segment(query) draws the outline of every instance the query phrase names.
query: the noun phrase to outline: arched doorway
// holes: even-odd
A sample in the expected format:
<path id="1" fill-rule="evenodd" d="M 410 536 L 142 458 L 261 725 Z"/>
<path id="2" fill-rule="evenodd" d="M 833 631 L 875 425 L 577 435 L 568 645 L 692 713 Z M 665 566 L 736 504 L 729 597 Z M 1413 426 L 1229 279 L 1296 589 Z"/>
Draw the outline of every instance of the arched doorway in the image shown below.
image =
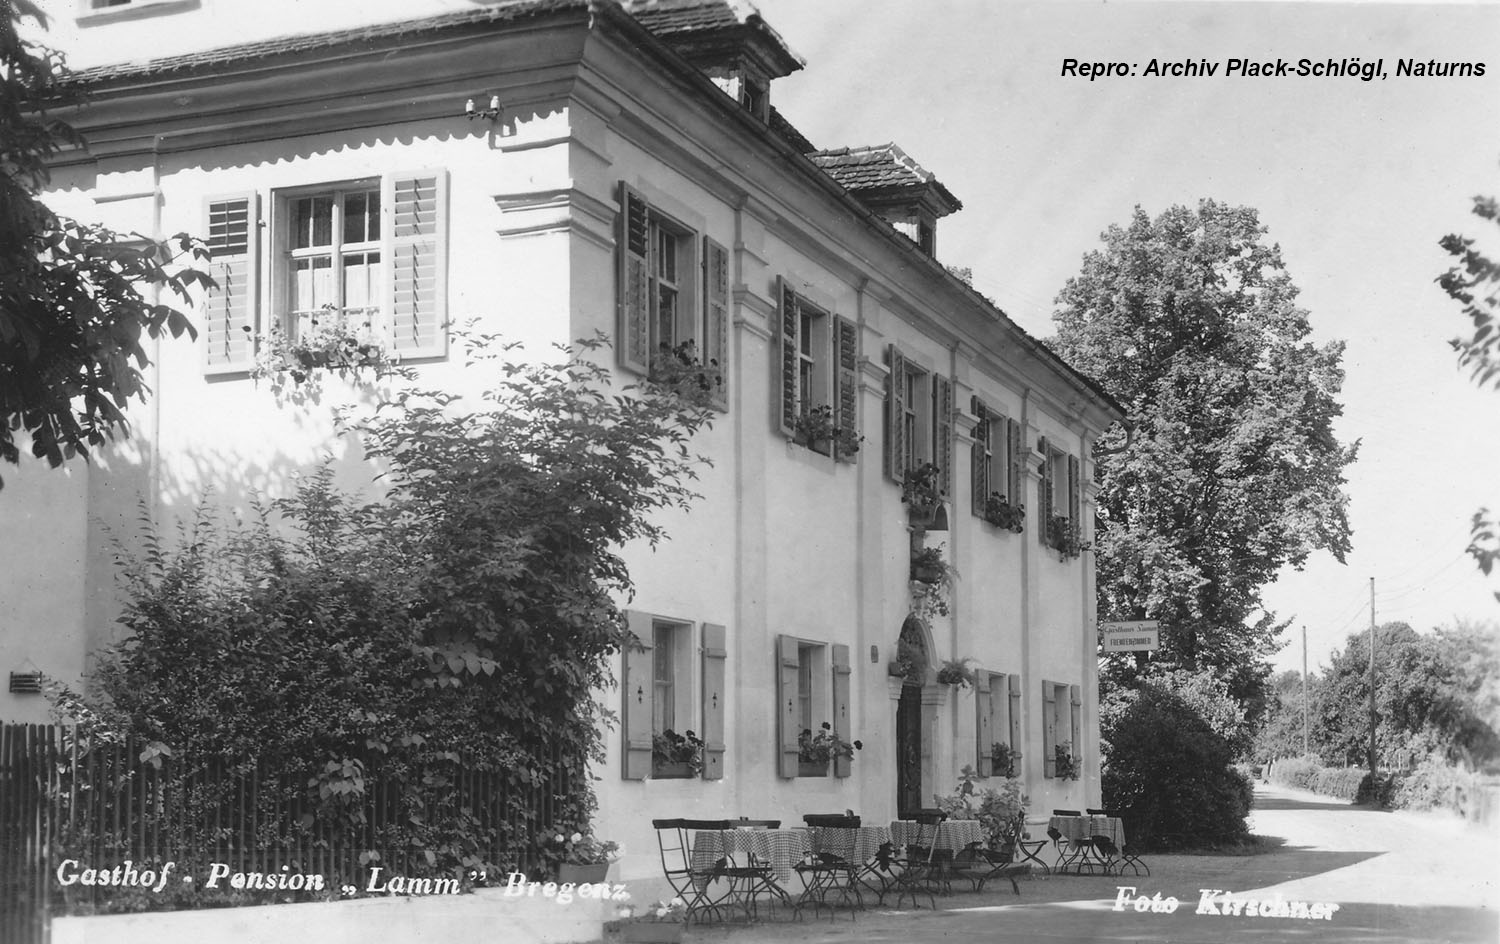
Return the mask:
<path id="1" fill-rule="evenodd" d="M 896 765 L 897 813 L 900 818 L 909 818 L 922 806 L 923 720 L 922 685 L 927 675 L 929 659 L 924 625 L 914 616 L 909 616 L 903 624 L 898 638 L 897 659 L 905 662 L 906 669 L 896 711 Z"/>

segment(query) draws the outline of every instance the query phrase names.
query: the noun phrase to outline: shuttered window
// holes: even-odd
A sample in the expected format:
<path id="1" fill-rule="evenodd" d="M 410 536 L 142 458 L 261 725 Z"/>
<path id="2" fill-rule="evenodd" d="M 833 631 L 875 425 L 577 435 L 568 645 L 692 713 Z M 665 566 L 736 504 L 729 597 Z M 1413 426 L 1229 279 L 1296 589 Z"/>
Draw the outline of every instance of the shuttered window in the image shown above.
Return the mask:
<path id="1" fill-rule="evenodd" d="M 247 371 L 253 365 L 255 336 L 259 332 L 257 294 L 259 280 L 258 269 L 259 217 L 257 197 L 254 192 L 210 198 L 205 205 L 205 227 L 207 247 L 211 253 L 209 273 L 218 285 L 208 292 L 204 310 L 203 350 L 205 373 L 211 375 Z"/>
<path id="2" fill-rule="evenodd" d="M 777 364 L 778 376 L 772 390 L 773 427 L 784 437 L 845 462 L 854 462 L 859 450 L 858 382 L 858 330 L 852 321 L 824 310 L 798 293 L 787 279 L 778 277 L 778 308 L 775 321 L 773 363 Z"/>
<path id="3" fill-rule="evenodd" d="M 705 779 L 722 779 L 725 748 L 725 626 L 714 624 L 702 624 L 701 664 L 693 660 L 695 623 L 664 618 L 636 610 L 625 611 L 631 641 L 623 655 L 621 719 L 624 736 L 622 778 L 641 781 L 650 777 L 683 777 L 689 774 L 653 755 L 654 740 L 670 731 L 679 738 L 691 733 L 702 741 L 700 776 Z M 695 668 L 701 668 L 701 686 L 695 686 Z M 692 696 L 696 687 L 700 696 L 696 706 Z"/>
<path id="4" fill-rule="evenodd" d="M 702 354 L 705 364 L 715 370 L 717 379 L 710 394 L 712 404 L 721 410 L 728 410 L 728 374 L 729 370 L 728 349 L 730 293 L 729 256 L 727 249 L 705 236 L 704 241 L 704 266 L 705 330 Z"/>
<path id="5" fill-rule="evenodd" d="M 397 175 L 388 179 L 386 203 L 390 208 L 390 276 L 388 310 L 389 333 L 394 351 L 405 358 L 446 355 L 447 347 L 447 312 L 446 308 L 447 176 L 443 170 Z"/>
<path id="6" fill-rule="evenodd" d="M 776 670 L 777 728 L 778 776 L 785 778 L 804 776 L 823 776 L 829 771 L 826 766 L 802 762 L 799 739 L 804 731 L 814 734 L 824 731 L 823 724 L 842 739 L 849 741 L 849 660 L 847 646 L 833 646 L 788 635 L 777 635 L 774 655 Z M 846 758 L 841 764 L 837 759 L 831 764 L 833 776 L 848 777 L 850 768 Z"/>
<path id="7" fill-rule="evenodd" d="M 1056 748 L 1058 744 L 1057 703 L 1057 691 L 1060 686 L 1048 680 L 1042 680 L 1043 775 L 1048 779 L 1056 776 Z"/>

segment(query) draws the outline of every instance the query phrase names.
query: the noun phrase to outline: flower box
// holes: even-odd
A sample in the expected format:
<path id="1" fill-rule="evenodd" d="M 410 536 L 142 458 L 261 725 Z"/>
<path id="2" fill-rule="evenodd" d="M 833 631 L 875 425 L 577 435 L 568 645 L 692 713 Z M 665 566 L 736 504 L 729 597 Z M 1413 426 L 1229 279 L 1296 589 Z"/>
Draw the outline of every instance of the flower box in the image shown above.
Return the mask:
<path id="1" fill-rule="evenodd" d="M 658 761 L 653 764 L 652 775 L 653 779 L 692 779 L 695 775 L 694 765 L 690 762 L 666 762 Z"/>
<path id="2" fill-rule="evenodd" d="M 825 777 L 828 775 L 829 761 L 811 761 L 799 760 L 798 769 L 798 777 Z"/>

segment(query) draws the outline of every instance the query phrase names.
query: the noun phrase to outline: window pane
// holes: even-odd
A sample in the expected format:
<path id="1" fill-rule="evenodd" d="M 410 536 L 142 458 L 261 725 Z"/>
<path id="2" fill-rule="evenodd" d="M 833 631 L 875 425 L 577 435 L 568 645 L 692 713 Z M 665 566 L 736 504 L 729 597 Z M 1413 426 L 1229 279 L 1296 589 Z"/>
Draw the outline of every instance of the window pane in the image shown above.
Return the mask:
<path id="1" fill-rule="evenodd" d="M 359 191 L 346 194 L 344 200 L 343 243 L 360 243 L 379 240 L 379 191 Z"/>
<path id="2" fill-rule="evenodd" d="M 333 271 L 330 256 L 296 259 L 294 263 L 293 311 L 309 311 L 318 309 L 327 304 L 336 304 L 333 288 Z"/>
<path id="3" fill-rule="evenodd" d="M 801 729 L 808 730 L 813 727 L 812 706 L 812 649 L 805 647 L 800 647 L 798 652 L 799 660 L 798 670 L 799 706 L 799 720 Z"/>
<path id="4" fill-rule="evenodd" d="M 293 233 L 292 244 L 294 249 L 332 245 L 332 199 L 329 195 L 297 199 L 293 204 Z"/>
<path id="5" fill-rule="evenodd" d="M 380 252 L 350 253 L 344 256 L 344 285 L 343 308 L 352 314 L 372 314 L 377 307 L 382 287 L 384 271 Z"/>
<path id="6" fill-rule="evenodd" d="M 674 629 L 669 626 L 655 626 L 653 630 L 653 658 L 655 682 L 653 693 L 653 728 L 658 733 L 667 729 L 675 729 L 675 692 Z"/>
<path id="7" fill-rule="evenodd" d="M 677 240 L 674 235 L 658 228 L 657 233 L 657 276 L 675 284 L 677 280 Z"/>
<path id="8" fill-rule="evenodd" d="M 672 348 L 676 346 L 676 336 L 675 329 L 677 317 L 677 308 L 678 294 L 676 290 L 661 285 L 658 290 L 658 302 L 656 316 L 655 332 L 658 348 L 663 347 Z"/>

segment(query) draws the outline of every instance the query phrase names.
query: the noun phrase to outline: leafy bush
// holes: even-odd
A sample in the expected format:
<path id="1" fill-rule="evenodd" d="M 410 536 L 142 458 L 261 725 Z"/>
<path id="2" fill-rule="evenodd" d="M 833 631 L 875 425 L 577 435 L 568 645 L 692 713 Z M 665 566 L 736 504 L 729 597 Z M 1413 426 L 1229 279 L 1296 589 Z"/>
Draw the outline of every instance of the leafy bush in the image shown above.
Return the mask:
<path id="1" fill-rule="evenodd" d="M 1319 771 L 1323 769 L 1316 759 L 1306 757 L 1277 760 L 1271 767 L 1270 780 L 1274 783 L 1299 789 L 1313 791 Z"/>
<path id="2" fill-rule="evenodd" d="M 1144 850 L 1191 846 L 1210 846 L 1242 840 L 1248 833 L 1245 821 L 1254 795 L 1250 781 L 1230 766 L 1232 752 L 1229 742 L 1214 731 L 1191 703 L 1160 685 L 1148 683 L 1139 688 L 1116 692 L 1101 715 L 1101 733 L 1109 748 L 1102 780 L 1104 806 L 1128 811 L 1132 844 Z"/>
<path id="3" fill-rule="evenodd" d="M 1468 801 L 1480 788 L 1480 778 L 1474 774 L 1434 758 L 1427 758 L 1410 772 L 1391 778 L 1385 799 L 1388 805 L 1397 808 L 1417 810 L 1445 809 L 1465 814 Z"/>

